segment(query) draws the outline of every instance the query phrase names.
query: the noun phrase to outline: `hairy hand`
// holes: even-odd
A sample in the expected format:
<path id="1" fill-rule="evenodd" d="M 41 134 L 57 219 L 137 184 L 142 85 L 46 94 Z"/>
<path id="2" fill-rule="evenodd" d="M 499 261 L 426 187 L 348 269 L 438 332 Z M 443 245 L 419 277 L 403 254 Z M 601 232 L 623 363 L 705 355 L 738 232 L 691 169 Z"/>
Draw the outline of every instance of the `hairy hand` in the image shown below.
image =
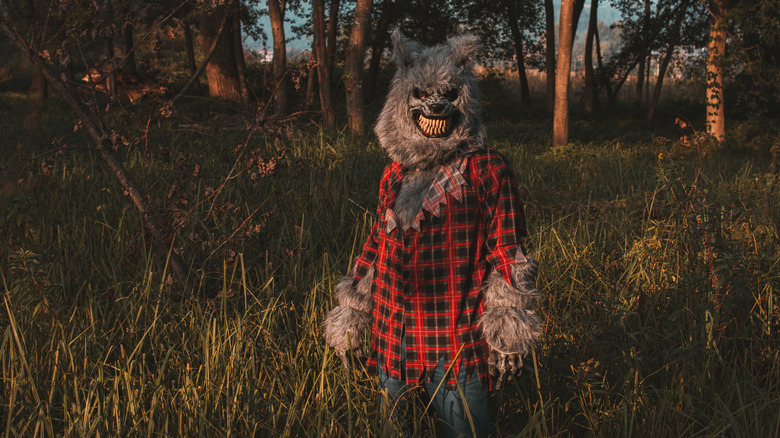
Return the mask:
<path id="1" fill-rule="evenodd" d="M 503 383 L 509 381 L 515 376 L 519 376 L 522 370 L 523 364 L 522 355 L 518 353 L 507 353 L 492 349 L 491 349 L 488 360 L 489 371 L 492 375 L 497 376 L 496 390 L 500 389 Z"/>

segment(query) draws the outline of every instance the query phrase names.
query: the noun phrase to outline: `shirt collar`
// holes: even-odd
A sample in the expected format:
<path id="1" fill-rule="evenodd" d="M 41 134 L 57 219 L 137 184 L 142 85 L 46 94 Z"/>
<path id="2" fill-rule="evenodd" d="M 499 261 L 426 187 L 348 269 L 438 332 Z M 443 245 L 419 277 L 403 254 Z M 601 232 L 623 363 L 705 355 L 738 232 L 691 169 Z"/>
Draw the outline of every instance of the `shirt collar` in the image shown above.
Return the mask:
<path id="1" fill-rule="evenodd" d="M 441 166 L 429 189 L 423 202 L 422 207 L 413 221 L 412 227 L 419 232 L 421 230 L 420 225 L 421 220 L 424 219 L 424 210 L 432 215 L 438 217 L 441 213 L 441 206 L 447 204 L 447 193 L 459 202 L 462 201 L 463 193 L 462 186 L 466 185 L 466 181 L 463 175 L 465 171 L 468 161 L 468 156 L 464 155 L 455 158 L 446 164 Z M 392 209 L 388 208 L 386 212 L 386 220 L 387 224 L 386 231 L 389 234 L 398 226 Z M 402 178 L 400 170 L 395 176 Z"/>

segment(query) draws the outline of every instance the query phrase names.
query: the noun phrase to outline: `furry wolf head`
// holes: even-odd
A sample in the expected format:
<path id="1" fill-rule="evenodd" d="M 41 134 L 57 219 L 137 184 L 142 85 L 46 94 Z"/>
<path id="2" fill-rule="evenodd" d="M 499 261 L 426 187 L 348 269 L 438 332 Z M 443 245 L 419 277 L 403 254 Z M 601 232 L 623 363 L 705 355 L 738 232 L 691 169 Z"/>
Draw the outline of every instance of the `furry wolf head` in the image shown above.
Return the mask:
<path id="1" fill-rule="evenodd" d="M 472 70 L 472 61 L 478 49 L 476 36 L 467 35 L 450 38 L 445 45 L 426 47 L 407 39 L 397 30 L 392 34 L 393 50 L 393 59 L 397 67 L 385 104 L 378 118 L 375 130 L 382 147 L 386 149 L 391 159 L 409 167 L 425 169 L 442 164 L 459 153 L 481 148 L 484 141 L 484 128 L 482 123 L 480 99 L 475 76 Z"/>

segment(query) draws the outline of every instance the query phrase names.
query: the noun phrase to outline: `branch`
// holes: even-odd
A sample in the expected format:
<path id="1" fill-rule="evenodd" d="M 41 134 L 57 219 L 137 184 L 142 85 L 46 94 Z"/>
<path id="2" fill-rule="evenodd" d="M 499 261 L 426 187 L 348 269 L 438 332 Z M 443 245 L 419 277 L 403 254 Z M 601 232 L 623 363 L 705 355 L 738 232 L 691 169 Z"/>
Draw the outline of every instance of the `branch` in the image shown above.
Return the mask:
<path id="1" fill-rule="evenodd" d="M 98 126 L 89 116 L 88 112 L 77 99 L 72 91 L 52 70 L 42 57 L 30 48 L 14 29 L 10 28 L 5 20 L 0 20 L 0 31 L 6 35 L 9 41 L 19 49 L 34 65 L 40 69 L 50 84 L 62 95 L 95 142 L 102 158 L 109 166 L 126 193 L 132 200 L 142 217 L 143 224 L 153 237 L 154 242 L 163 256 L 168 255 L 170 247 L 156 221 L 156 215 L 152 208 L 148 205 L 144 196 L 137 187 L 111 148 L 109 142 L 109 137 L 104 128 Z M 171 250 L 169 261 L 174 276 L 184 290 L 187 286 L 187 272 L 184 261 L 179 254 Z"/>
<path id="2" fill-rule="evenodd" d="M 228 15 L 227 13 L 223 17 L 219 30 L 200 66 L 193 74 L 182 90 L 175 96 L 171 100 L 171 106 L 173 106 L 180 97 L 186 93 L 186 92 L 198 78 L 202 73 L 215 52 L 219 41 L 225 31 Z"/>

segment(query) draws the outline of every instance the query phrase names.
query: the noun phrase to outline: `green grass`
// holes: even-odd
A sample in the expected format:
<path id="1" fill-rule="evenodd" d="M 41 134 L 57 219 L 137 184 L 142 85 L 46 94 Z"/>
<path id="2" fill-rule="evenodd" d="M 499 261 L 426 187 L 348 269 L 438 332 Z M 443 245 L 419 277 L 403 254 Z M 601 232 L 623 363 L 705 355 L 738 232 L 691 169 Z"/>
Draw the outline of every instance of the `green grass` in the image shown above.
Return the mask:
<path id="1" fill-rule="evenodd" d="M 238 118 L 185 107 L 171 119 L 157 118 L 153 104 L 102 115 L 128 137 L 118 152 L 161 216 L 161 222 L 191 268 L 191 282 L 203 286 L 204 296 L 185 295 L 169 279 L 164 258 L 153 251 L 136 212 L 84 136 L 75 131 L 68 110 L 54 98 L 41 119 L 22 160 L 24 171 L 42 175 L 37 189 L 12 198 L 0 223 L 0 328 L 1 427 L 6 436 L 392 436 L 373 378 L 346 373 L 320 336 L 322 322 L 332 303 L 333 279 L 345 273 L 369 231 L 385 155 L 373 139 L 278 125 L 247 132 Z M 688 145 L 678 138 L 684 133 L 669 121 L 650 125 L 613 116 L 573 121 L 573 144 L 550 150 L 548 119 L 488 116 L 490 142 L 513 162 L 531 233 L 528 246 L 541 262 L 540 287 L 544 337 L 520 379 L 491 397 L 499 436 L 780 436 L 780 279 L 778 155 L 769 151 L 778 133 L 754 121 L 735 123 L 733 145 L 718 150 L 690 133 Z M 4 119 L 3 159 L 10 160 L 24 115 L 25 97 L 8 93 L 0 97 Z M 437 426 L 420 408 L 416 423 L 429 432 Z M 56 136 L 72 150 L 37 157 L 54 148 Z M 181 128 L 198 122 L 202 128 Z"/>

